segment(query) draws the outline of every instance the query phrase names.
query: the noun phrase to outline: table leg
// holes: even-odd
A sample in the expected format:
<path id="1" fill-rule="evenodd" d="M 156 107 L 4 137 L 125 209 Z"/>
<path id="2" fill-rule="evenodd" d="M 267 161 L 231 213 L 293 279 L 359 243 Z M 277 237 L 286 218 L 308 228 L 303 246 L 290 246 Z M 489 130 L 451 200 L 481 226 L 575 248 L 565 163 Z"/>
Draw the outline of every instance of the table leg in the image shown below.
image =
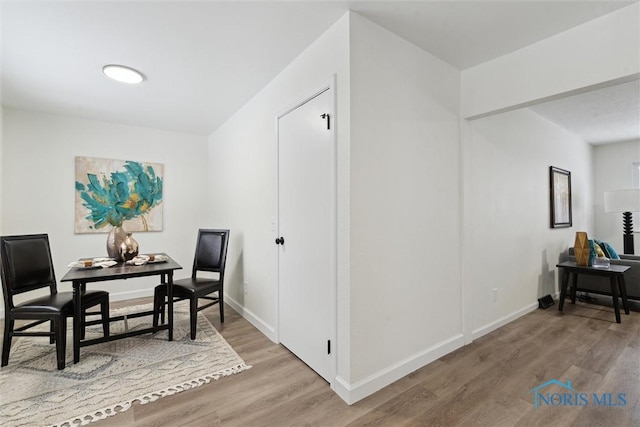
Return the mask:
<path id="1" fill-rule="evenodd" d="M 569 280 L 569 273 L 567 269 L 564 269 L 561 286 L 560 293 L 559 305 L 558 307 L 559 311 L 563 311 L 564 301 L 566 296 L 567 288 Z"/>
<path id="2" fill-rule="evenodd" d="M 173 271 L 170 271 L 166 274 L 168 275 L 167 286 L 167 293 L 168 303 L 167 308 L 168 314 L 167 312 L 168 322 L 168 340 L 171 341 L 173 340 L 173 297 L 172 293 L 173 283 Z"/>
<path id="3" fill-rule="evenodd" d="M 626 288 L 624 276 L 623 274 L 622 274 L 618 276 L 619 289 L 621 294 L 623 303 L 623 307 L 625 311 L 625 314 L 630 314 L 629 311 L 629 307 L 627 299 Z"/>
<path id="4" fill-rule="evenodd" d="M 80 356 L 80 343 L 81 331 L 82 301 L 82 295 L 81 288 L 83 285 L 82 283 L 77 281 L 73 281 L 73 299 L 74 303 L 73 326 L 73 354 L 74 364 L 79 362 Z"/>
<path id="5" fill-rule="evenodd" d="M 574 271 L 572 274 L 573 278 L 570 285 L 571 289 L 570 288 L 571 296 L 571 300 L 572 304 L 575 304 L 576 300 L 576 296 L 578 284 L 578 273 Z"/>
<path id="6" fill-rule="evenodd" d="M 617 323 L 621 323 L 618 296 L 618 282 L 616 277 L 612 275 L 610 278 L 611 293 L 612 293 L 614 309 L 615 313 L 616 321 Z"/>

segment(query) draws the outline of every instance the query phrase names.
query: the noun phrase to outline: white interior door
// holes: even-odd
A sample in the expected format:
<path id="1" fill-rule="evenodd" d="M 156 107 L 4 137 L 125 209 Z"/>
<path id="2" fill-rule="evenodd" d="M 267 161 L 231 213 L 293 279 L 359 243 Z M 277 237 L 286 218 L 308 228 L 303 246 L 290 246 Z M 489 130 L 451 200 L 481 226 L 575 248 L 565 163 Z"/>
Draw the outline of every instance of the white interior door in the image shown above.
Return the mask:
<path id="1" fill-rule="evenodd" d="M 284 241 L 276 242 L 279 246 L 279 288 L 278 292 L 279 322 L 279 341 L 330 383 L 331 367 L 330 342 L 331 328 L 336 322 L 330 318 L 332 310 L 330 303 L 331 287 L 335 285 L 334 261 L 335 257 L 335 192 L 333 144 L 333 90 L 329 88 L 278 119 L 279 151 L 279 204 L 278 237 Z"/>

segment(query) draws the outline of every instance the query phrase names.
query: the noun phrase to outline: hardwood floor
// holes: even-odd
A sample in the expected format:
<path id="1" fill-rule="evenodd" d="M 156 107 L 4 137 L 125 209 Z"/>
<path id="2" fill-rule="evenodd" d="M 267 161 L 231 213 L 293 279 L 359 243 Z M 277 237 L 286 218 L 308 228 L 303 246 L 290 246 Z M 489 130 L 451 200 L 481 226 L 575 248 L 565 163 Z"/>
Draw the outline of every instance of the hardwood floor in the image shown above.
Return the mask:
<path id="1" fill-rule="evenodd" d="M 135 404 L 130 410 L 94 424 L 98 427 L 119 426 L 485 426 L 640 426 L 640 312 L 622 315 L 622 323 L 616 325 L 612 308 L 579 303 L 574 306 L 567 301 L 564 313 L 558 311 L 557 304 L 546 310 L 536 310 L 409 375 L 352 406 L 347 405 L 331 391 L 327 383 L 283 347 L 272 343 L 230 308 L 225 311 L 226 322 L 220 325 L 216 306 L 203 312 L 252 369 L 145 405 Z M 588 406 L 541 406 L 535 409 L 532 389 L 553 378 L 566 383 L 569 379 L 573 388 L 589 398 Z M 592 405 L 592 394 L 612 393 L 615 403 L 618 393 L 623 393 L 627 405 L 617 407 Z M 563 389 L 554 385 L 548 387 L 548 393 L 564 393 Z"/>

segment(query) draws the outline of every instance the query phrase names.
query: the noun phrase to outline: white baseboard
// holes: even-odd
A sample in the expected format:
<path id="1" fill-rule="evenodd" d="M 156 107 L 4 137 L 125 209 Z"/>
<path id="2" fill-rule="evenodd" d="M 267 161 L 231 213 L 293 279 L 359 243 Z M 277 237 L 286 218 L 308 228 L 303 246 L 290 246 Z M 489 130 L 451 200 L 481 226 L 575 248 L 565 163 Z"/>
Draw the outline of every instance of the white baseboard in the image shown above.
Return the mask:
<path id="1" fill-rule="evenodd" d="M 336 377 L 333 387 L 334 391 L 348 404 L 350 405 L 368 396 L 445 355 L 464 346 L 464 335 L 460 334 L 448 339 L 382 370 L 354 384 L 350 384 L 341 377 Z M 485 335 L 538 308 L 538 303 L 533 303 L 525 307 L 473 331 L 473 341 Z"/>
<path id="2" fill-rule="evenodd" d="M 353 404 L 447 354 L 464 346 L 464 334 L 459 334 L 430 347 L 353 384 L 349 384 L 346 380 L 338 376 L 332 384 L 333 391 L 349 405 Z M 274 343 L 278 343 L 275 329 L 226 294 L 225 302 Z M 537 302 L 525 307 L 473 331 L 471 339 L 475 340 L 538 308 Z M 110 300 L 117 301 L 150 296 L 150 290 L 135 290 L 137 291 L 122 292 L 110 294 Z M 4 309 L 0 309 L 0 315 L 4 319 Z"/>
<path id="3" fill-rule="evenodd" d="M 333 387 L 334 391 L 348 404 L 350 405 L 368 396 L 432 362 L 464 345 L 464 336 L 459 334 L 426 349 L 380 371 L 354 384 L 350 384 L 341 377 L 336 377 Z"/>
<path id="4" fill-rule="evenodd" d="M 151 289 L 147 289 L 131 291 L 112 293 L 110 291 L 109 297 L 110 301 L 119 301 L 139 298 L 148 297 L 153 298 L 154 290 L 152 287 Z"/>
<path id="5" fill-rule="evenodd" d="M 521 309 L 511 313 L 497 320 L 486 325 L 476 329 L 472 331 L 472 339 L 475 340 L 525 315 L 526 314 L 535 310 L 539 307 L 537 302 L 526 306 Z"/>
<path id="6" fill-rule="evenodd" d="M 268 338 L 275 343 L 278 343 L 277 336 L 275 329 L 266 323 L 261 319 L 249 310 L 227 295 L 224 295 L 224 302 L 230 306 L 244 318 L 255 327 L 263 334 Z"/>

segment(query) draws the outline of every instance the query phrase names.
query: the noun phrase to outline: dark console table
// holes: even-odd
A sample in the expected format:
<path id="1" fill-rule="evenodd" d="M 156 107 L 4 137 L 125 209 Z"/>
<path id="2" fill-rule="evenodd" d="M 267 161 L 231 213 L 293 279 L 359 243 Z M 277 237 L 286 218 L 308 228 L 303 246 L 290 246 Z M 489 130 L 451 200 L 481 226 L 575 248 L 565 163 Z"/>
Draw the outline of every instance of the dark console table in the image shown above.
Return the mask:
<path id="1" fill-rule="evenodd" d="M 562 279 L 559 306 L 559 310 L 563 311 L 564 300 L 567 293 L 567 287 L 570 286 L 571 298 L 572 303 L 575 304 L 576 296 L 576 290 L 593 292 L 588 289 L 580 289 L 578 285 L 578 275 L 582 274 L 586 275 L 605 276 L 610 278 L 611 295 L 613 299 L 614 310 L 617 324 L 621 322 L 618 297 L 622 297 L 623 307 L 626 314 L 629 314 L 624 276 L 624 273 L 631 267 L 622 265 L 611 265 L 607 268 L 601 268 L 580 266 L 574 261 L 566 261 L 556 265 L 556 267 L 563 268 L 564 272 Z"/>

